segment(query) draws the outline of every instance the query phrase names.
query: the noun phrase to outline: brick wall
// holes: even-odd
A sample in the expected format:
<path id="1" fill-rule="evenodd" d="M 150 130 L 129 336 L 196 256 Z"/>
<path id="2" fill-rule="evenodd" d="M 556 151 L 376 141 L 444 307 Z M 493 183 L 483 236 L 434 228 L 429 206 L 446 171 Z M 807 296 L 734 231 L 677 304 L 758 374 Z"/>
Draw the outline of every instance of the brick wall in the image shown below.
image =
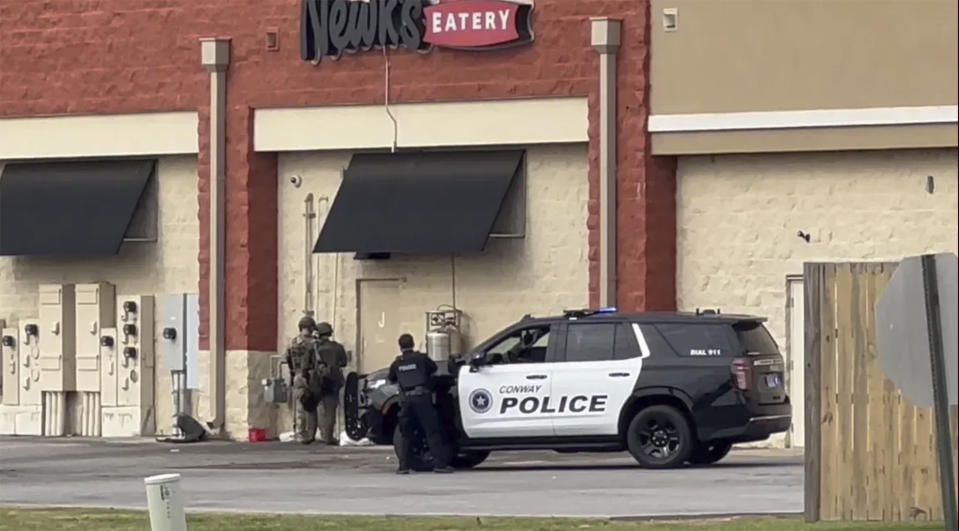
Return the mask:
<path id="1" fill-rule="evenodd" d="M 156 110 L 200 110 L 199 246 L 201 311 L 206 316 L 208 262 L 207 181 L 208 84 L 199 62 L 199 37 L 231 37 L 233 61 L 228 75 L 227 160 L 227 349 L 270 350 L 276 345 L 277 223 L 276 174 L 275 156 L 251 153 L 251 107 L 374 103 L 383 101 L 384 56 L 380 51 L 364 52 L 314 66 L 298 59 L 299 0 L 155 0 L 147 4 L 117 0 L 59 0 L 55 2 L 27 0 L 0 3 L 0 116 L 77 113 L 105 113 Z M 619 63 L 619 187 L 620 306 L 624 308 L 670 308 L 673 304 L 673 263 L 675 259 L 671 162 L 650 162 L 645 124 L 648 102 L 646 71 L 648 65 L 647 2 L 540 0 L 533 16 L 537 43 L 528 47 L 479 53 L 437 50 L 425 55 L 402 50 L 390 51 L 392 102 L 590 95 L 589 208 L 590 290 L 595 296 L 598 279 L 598 187 L 597 58 L 589 43 L 589 17 L 605 15 L 623 18 L 624 40 Z M 280 51 L 265 51 L 264 33 L 271 28 L 279 29 Z"/>

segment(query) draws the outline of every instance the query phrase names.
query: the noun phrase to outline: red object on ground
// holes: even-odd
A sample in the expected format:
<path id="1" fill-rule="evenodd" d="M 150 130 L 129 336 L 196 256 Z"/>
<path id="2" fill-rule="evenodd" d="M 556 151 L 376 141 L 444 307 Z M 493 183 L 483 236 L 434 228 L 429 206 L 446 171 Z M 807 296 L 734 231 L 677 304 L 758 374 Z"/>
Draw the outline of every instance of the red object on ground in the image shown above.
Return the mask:
<path id="1" fill-rule="evenodd" d="M 267 430 L 263 428 L 250 428 L 248 436 L 249 442 L 267 442 Z"/>

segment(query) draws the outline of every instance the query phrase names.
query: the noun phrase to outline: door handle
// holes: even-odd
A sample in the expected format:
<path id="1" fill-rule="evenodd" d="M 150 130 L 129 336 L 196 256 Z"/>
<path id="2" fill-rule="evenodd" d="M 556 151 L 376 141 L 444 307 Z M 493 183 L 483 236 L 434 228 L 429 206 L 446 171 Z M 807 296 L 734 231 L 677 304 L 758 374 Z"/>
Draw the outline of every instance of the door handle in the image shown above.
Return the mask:
<path id="1" fill-rule="evenodd" d="M 535 374 L 533 375 L 528 375 L 527 374 L 526 379 L 533 380 L 543 380 L 547 378 L 547 375 L 539 374 Z"/>
<path id="2" fill-rule="evenodd" d="M 625 372 L 611 372 L 613 373 L 609 373 L 609 377 L 629 377 L 631 373 Z"/>

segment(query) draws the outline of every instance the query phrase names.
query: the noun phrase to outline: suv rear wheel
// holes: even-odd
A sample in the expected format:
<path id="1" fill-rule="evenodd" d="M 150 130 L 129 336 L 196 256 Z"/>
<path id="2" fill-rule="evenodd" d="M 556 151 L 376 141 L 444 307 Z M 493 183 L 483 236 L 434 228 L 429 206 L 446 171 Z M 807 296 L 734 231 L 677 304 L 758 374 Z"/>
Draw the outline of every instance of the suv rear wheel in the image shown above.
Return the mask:
<path id="1" fill-rule="evenodd" d="M 696 465 L 708 465 L 716 463 L 725 457 L 730 451 L 732 447 L 731 443 L 723 441 L 708 441 L 699 443 L 690 456 L 689 463 Z"/>
<path id="2" fill-rule="evenodd" d="M 629 451 L 641 466 L 648 468 L 673 468 L 682 466 L 687 460 L 693 450 L 694 443 L 688 423 L 684 415 L 674 407 L 663 405 L 645 407 L 631 420 L 626 436 L 626 440 Z"/>

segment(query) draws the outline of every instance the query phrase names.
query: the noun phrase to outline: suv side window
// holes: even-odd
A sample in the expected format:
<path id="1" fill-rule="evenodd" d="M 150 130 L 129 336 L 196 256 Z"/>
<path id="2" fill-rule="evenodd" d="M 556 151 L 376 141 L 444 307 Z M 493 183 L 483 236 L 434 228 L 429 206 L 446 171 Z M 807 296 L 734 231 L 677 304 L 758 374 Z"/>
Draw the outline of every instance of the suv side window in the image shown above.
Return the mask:
<path id="1" fill-rule="evenodd" d="M 731 334 L 731 326 L 724 324 L 674 323 L 676 324 L 660 324 L 655 326 L 677 354 L 683 357 L 708 357 L 735 356 Z"/>
<path id="2" fill-rule="evenodd" d="M 632 324 L 627 323 L 617 325 L 615 333 L 614 359 L 621 360 L 636 358 L 640 357 L 642 353 L 636 339 L 636 335 L 632 328 Z"/>
<path id="3" fill-rule="evenodd" d="M 540 363 L 545 362 L 549 344 L 550 326 L 540 326 L 516 330 L 486 350 L 487 359 L 492 365 L 505 364 Z"/>
<path id="4" fill-rule="evenodd" d="M 613 359 L 614 347 L 614 336 L 617 325 L 612 323 L 594 323 L 588 324 L 570 323 L 567 328 L 566 349 L 565 361 L 569 362 L 580 361 L 607 361 Z"/>
<path id="5" fill-rule="evenodd" d="M 674 348 L 665 340 L 660 332 L 654 324 L 641 324 L 639 326 L 643 335 L 646 345 L 649 350 L 649 355 L 654 359 L 664 355 L 675 356 Z"/>

